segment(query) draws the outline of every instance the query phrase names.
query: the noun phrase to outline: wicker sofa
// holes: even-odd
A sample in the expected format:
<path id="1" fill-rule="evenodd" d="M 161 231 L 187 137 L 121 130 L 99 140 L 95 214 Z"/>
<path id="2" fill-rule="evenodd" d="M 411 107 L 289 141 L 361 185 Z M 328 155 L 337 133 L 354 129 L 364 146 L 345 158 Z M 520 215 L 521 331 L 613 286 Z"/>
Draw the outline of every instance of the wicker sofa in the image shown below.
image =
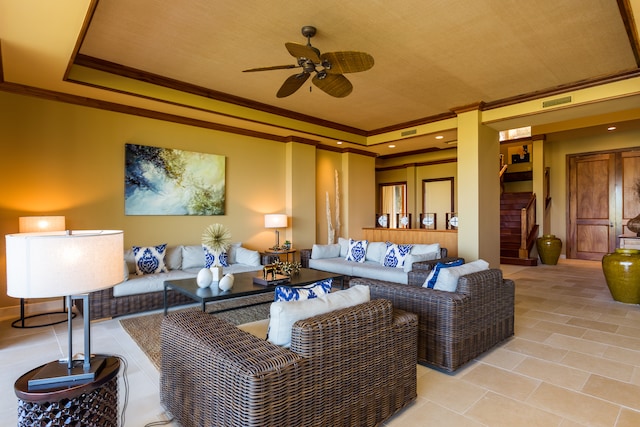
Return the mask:
<path id="1" fill-rule="evenodd" d="M 168 271 L 164 273 L 136 275 L 135 259 L 131 249 L 124 250 L 124 256 L 123 281 L 113 287 L 99 291 L 90 294 L 89 299 L 91 320 L 114 317 L 163 308 L 164 302 L 164 281 L 196 277 L 199 270 L 204 267 L 205 261 L 204 253 L 201 245 L 176 245 L 167 247 L 164 260 Z M 228 251 L 229 266 L 223 268 L 223 273 L 241 273 L 261 270 L 266 258 L 260 256 L 258 251 L 252 251 L 242 247 L 240 243 L 234 243 Z M 167 293 L 167 302 L 170 307 L 194 302 L 191 298 L 171 290 Z M 79 310 L 83 312 L 82 300 L 76 302 Z"/>
<path id="2" fill-rule="evenodd" d="M 416 348 L 417 320 L 416 315 L 394 309 L 389 301 L 375 300 L 295 322 L 293 327 L 290 349 L 284 348 L 254 336 L 216 317 L 194 311 L 172 312 L 164 319 L 161 331 L 161 364 L 160 395 L 162 403 L 182 426 L 300 427 L 324 426 L 377 426 L 416 398 Z"/>
<path id="3" fill-rule="evenodd" d="M 455 292 L 441 291 L 422 287 L 429 263 L 423 263 L 424 270 L 413 273 L 413 284 L 405 285 L 384 281 L 361 278 L 351 280 L 350 285 L 369 285 L 372 299 L 378 298 L 390 300 L 395 308 L 418 314 L 418 363 L 451 372 L 514 334 L 514 282 L 508 279 L 503 279 L 501 269 L 491 269 L 461 276 Z"/>
<path id="4" fill-rule="evenodd" d="M 449 261 L 447 248 L 442 248 L 437 244 L 415 244 L 410 254 L 419 261 L 411 261 L 402 268 L 388 267 L 380 264 L 385 254 L 386 242 L 369 242 L 364 262 L 347 261 L 345 257 L 348 249 L 349 240 L 339 237 L 339 243 L 334 245 L 314 245 L 314 249 L 304 249 L 300 251 L 302 267 L 315 269 L 343 275 L 343 283 L 347 284 L 352 277 L 360 277 L 385 280 L 403 284 L 409 283 L 413 266 L 428 259 L 443 262 Z M 328 257 L 313 255 L 316 249 L 332 246 L 336 247 L 340 246 L 339 251 Z M 418 255 L 413 255 L 414 250 L 420 248 L 422 252 Z"/>

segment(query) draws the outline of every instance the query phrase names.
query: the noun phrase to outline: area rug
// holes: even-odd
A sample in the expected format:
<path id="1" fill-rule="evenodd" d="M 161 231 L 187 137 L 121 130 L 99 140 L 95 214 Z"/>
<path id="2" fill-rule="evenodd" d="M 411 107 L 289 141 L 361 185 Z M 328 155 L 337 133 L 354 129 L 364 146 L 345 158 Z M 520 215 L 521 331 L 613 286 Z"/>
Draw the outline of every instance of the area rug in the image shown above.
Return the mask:
<path id="1" fill-rule="evenodd" d="M 121 319 L 120 323 L 124 329 L 132 338 L 149 358 L 156 368 L 160 369 L 160 328 L 164 313 L 160 312 Z M 219 313 L 212 314 L 236 325 L 268 318 L 269 313 L 270 301 L 273 301 L 273 292 L 255 296 L 251 296 L 211 303 L 207 304 L 207 312 L 237 307 L 242 307 Z M 201 310 L 200 305 L 179 309 L 174 308 L 169 311 L 182 310 Z M 247 307 L 240 306 L 259 302 L 266 302 L 263 304 Z"/>

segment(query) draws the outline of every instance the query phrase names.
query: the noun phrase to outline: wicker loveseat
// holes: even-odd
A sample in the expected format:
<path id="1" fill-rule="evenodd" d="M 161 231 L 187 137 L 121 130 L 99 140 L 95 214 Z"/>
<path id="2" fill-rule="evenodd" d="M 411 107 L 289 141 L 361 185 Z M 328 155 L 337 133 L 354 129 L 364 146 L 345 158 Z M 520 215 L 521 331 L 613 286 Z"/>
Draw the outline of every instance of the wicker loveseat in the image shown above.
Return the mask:
<path id="1" fill-rule="evenodd" d="M 296 322 L 293 327 L 290 350 L 254 336 L 214 316 L 194 311 L 171 312 L 163 321 L 161 336 L 161 371 L 160 388 L 161 402 L 182 426 L 298 427 L 323 426 L 377 426 L 416 398 L 416 350 L 417 319 L 415 315 L 394 309 L 389 301 L 375 300 Z"/>
<path id="2" fill-rule="evenodd" d="M 418 363 L 451 372 L 514 334 L 514 281 L 502 278 L 502 271 L 498 269 L 490 269 L 459 277 L 456 292 L 449 292 L 424 288 L 417 275 L 412 276 L 415 284 L 404 285 L 378 280 L 358 278 L 351 280 L 350 285 L 366 285 L 370 287 L 370 294 L 372 299 L 378 298 L 390 300 L 395 308 L 418 314 Z"/>

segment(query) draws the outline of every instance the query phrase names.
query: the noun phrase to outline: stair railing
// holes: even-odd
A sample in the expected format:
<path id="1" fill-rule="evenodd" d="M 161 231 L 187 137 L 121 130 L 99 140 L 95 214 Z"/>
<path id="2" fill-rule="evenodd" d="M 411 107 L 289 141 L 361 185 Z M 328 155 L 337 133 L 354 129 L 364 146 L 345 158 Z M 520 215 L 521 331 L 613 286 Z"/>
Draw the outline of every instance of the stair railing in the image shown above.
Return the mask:
<path id="1" fill-rule="evenodd" d="M 536 226 L 536 196 L 533 192 L 526 206 L 521 209 L 521 235 L 519 253 L 519 258 L 524 259 L 528 258 L 529 254 L 529 239 L 531 236 L 532 232 Z"/>

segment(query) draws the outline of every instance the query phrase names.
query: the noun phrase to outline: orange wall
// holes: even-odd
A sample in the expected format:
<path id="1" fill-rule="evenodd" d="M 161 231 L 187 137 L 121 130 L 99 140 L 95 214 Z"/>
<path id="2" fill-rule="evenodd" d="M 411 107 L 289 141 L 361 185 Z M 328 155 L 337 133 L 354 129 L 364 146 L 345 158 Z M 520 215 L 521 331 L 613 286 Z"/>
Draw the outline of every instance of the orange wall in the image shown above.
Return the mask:
<path id="1" fill-rule="evenodd" d="M 18 232 L 18 216 L 52 214 L 65 215 L 68 229 L 121 229 L 125 231 L 125 246 L 159 244 L 199 244 L 202 231 L 207 225 L 218 221 L 230 229 L 233 241 L 243 241 L 246 246 L 257 250 L 273 245 L 273 230 L 264 229 L 263 213 L 286 213 L 285 174 L 286 144 L 95 109 L 0 92 L 0 180 L 2 184 L 0 195 L 0 235 Z M 124 149 L 125 143 L 159 146 L 222 155 L 226 157 L 226 214 L 222 216 L 124 216 Z M 4 239 L 0 247 L 0 307 L 15 306 L 18 301 L 6 296 L 5 248 Z M 310 179 L 315 179 L 311 170 Z"/>

